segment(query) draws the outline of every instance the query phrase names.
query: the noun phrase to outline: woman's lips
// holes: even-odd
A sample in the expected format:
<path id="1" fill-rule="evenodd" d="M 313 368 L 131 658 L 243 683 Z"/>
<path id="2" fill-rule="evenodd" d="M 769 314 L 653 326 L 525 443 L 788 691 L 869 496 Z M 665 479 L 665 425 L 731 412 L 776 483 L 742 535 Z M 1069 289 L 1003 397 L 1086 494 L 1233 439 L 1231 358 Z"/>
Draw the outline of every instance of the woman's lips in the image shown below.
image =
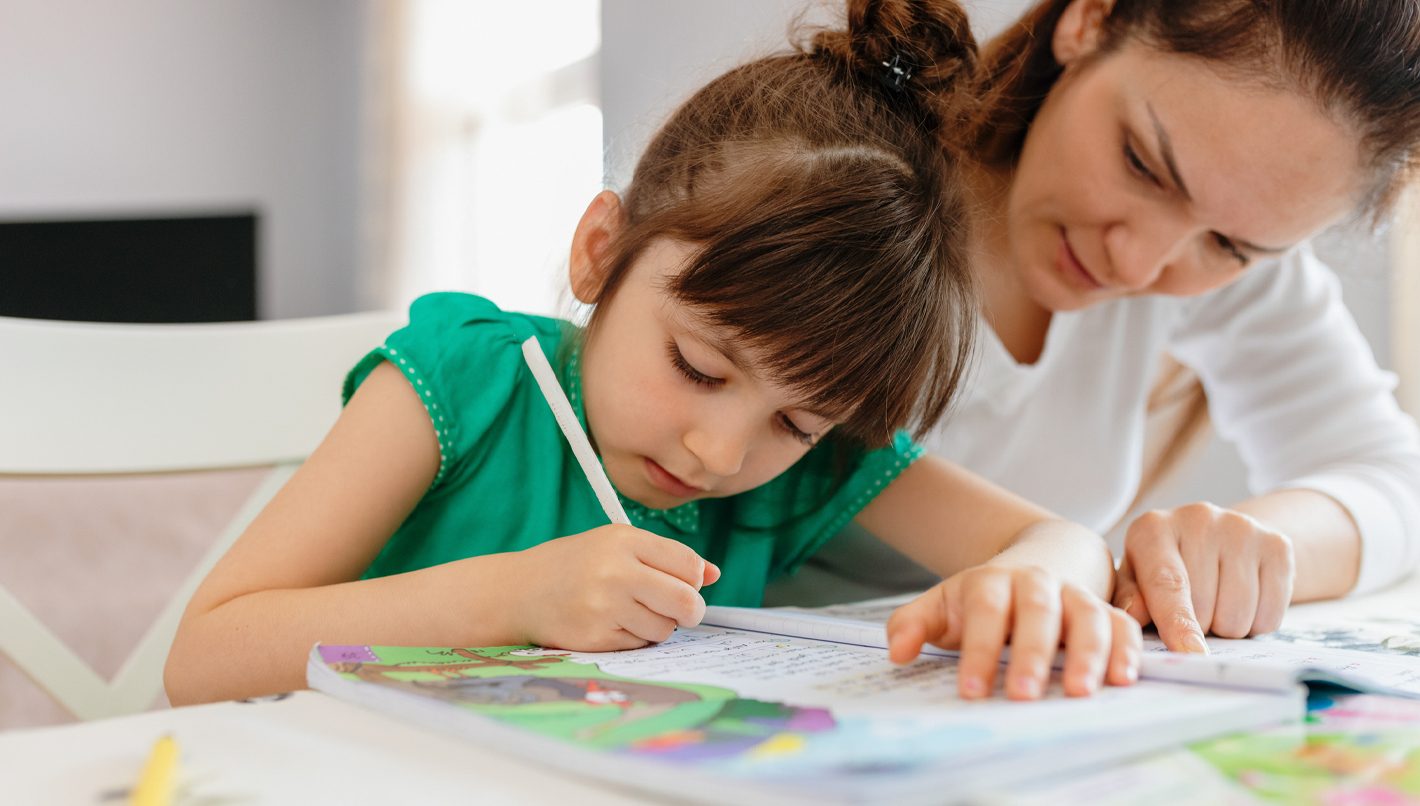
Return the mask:
<path id="1" fill-rule="evenodd" d="M 679 478 L 665 469 L 653 460 L 646 458 L 645 462 L 648 476 L 653 485 L 659 489 L 677 498 L 691 498 L 705 491 L 700 488 L 694 487 L 685 483 Z"/>
<path id="2" fill-rule="evenodd" d="M 1060 243 L 1057 253 L 1057 270 L 1071 283 L 1085 290 L 1098 290 L 1104 287 L 1086 270 L 1073 251 L 1063 228 L 1060 235 Z"/>

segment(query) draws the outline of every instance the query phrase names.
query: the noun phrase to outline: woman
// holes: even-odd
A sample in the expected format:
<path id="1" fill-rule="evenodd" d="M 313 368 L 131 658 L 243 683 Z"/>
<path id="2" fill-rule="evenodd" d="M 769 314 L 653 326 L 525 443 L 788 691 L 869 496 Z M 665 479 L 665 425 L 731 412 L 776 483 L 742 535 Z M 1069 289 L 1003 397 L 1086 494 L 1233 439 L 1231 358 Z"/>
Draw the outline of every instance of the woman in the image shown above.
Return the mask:
<path id="1" fill-rule="evenodd" d="M 1034 501 L 1103 533 L 1125 516 L 1140 490 L 1147 400 L 1165 355 L 1198 373 L 1219 434 L 1239 445 L 1255 496 L 1239 502 L 1200 503 L 1144 514 L 1127 527 L 1115 602 L 1144 623 L 1154 622 L 1171 648 L 1204 652 L 1203 634 L 1240 637 L 1276 629 L 1288 604 L 1382 587 L 1411 571 L 1420 555 L 1420 454 L 1414 424 L 1395 406 L 1392 377 L 1380 370 L 1341 301 L 1336 281 L 1308 250 L 1306 238 L 1354 214 L 1381 216 L 1414 166 L 1420 135 L 1420 5 L 1413 0 L 1319 3 L 1312 0 L 1046 0 L 986 48 L 987 84 L 974 196 L 981 209 L 975 270 L 984 293 L 981 344 L 969 389 L 928 447 Z M 846 536 L 827 546 L 818 561 L 845 577 L 908 589 L 930 584 L 902 561 L 863 556 L 864 547 Z"/>

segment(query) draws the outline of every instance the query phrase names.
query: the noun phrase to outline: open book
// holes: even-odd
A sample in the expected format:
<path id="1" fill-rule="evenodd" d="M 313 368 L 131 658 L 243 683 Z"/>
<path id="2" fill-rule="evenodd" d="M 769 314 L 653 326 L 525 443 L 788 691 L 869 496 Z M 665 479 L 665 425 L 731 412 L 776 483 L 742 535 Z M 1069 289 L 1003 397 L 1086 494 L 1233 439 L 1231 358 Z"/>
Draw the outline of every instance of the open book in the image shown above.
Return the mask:
<path id="1" fill-rule="evenodd" d="M 309 657 L 308 682 L 314 689 L 559 768 L 678 799 L 723 802 L 945 802 L 973 797 L 1035 778 L 1113 762 L 1224 733 L 1301 720 L 1305 689 L 1297 684 L 1267 691 L 1147 681 L 1127 688 L 1105 688 L 1091 698 L 1065 698 L 1056 684 L 1041 703 L 957 700 L 954 658 L 937 650 L 904 667 L 893 666 L 880 648 L 882 624 L 796 612 L 711 607 L 702 626 L 679 630 L 664 644 L 622 652 L 584 653 L 526 647 L 426 648 L 317 645 Z"/>
<path id="2" fill-rule="evenodd" d="M 1420 698 L 1420 653 L 1355 649 L 1368 644 L 1346 639 L 1354 630 L 1327 629 L 1319 640 L 1300 629 L 1285 629 L 1253 639 L 1237 640 L 1208 637 L 1209 656 L 1169 653 L 1158 638 L 1146 638 L 1140 672 L 1143 679 L 1280 692 L 1301 684 L 1336 686 L 1370 694 Z M 738 608 L 711 608 L 718 623 L 749 630 L 780 632 L 787 628 L 804 637 L 833 636 L 832 640 L 849 641 L 867 646 L 886 647 L 885 624 L 894 609 L 913 597 L 898 596 L 876 600 L 817 608 L 784 608 L 757 610 Z M 956 654 L 928 646 L 926 652 L 948 656 Z M 793 620 L 781 621 L 782 614 L 793 614 Z"/>

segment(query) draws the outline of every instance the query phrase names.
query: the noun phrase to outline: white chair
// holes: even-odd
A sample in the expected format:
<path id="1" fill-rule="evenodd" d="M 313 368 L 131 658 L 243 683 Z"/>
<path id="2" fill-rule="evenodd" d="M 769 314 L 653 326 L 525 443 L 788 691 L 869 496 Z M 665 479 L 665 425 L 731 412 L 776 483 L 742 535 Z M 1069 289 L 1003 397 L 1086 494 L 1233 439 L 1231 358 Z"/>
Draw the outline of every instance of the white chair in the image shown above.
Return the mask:
<path id="1" fill-rule="evenodd" d="M 339 414 L 341 379 L 356 360 L 404 322 L 401 313 L 380 312 L 308 319 L 195 325 L 138 325 L 58 322 L 0 317 L 0 476 L 139 474 L 260 466 L 273 467 L 134 647 L 112 680 L 105 680 L 4 587 L 0 585 L 0 651 L 75 717 L 89 719 L 135 712 L 149 707 L 161 692 L 163 664 L 181 615 L 196 585 L 241 531 L 318 443 Z"/>

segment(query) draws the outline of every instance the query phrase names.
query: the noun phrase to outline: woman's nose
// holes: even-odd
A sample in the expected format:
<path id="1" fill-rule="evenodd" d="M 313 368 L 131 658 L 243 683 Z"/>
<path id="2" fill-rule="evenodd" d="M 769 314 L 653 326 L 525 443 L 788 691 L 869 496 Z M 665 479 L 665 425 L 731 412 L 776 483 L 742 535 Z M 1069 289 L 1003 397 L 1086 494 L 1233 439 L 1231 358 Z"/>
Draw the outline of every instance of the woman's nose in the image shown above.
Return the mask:
<path id="1" fill-rule="evenodd" d="M 1181 258 L 1194 233 L 1180 222 L 1164 219 L 1121 223 L 1111 228 L 1107 236 L 1107 250 L 1111 264 L 1111 280 L 1116 287 L 1131 291 L 1142 291 L 1153 285 L 1167 266 Z"/>

